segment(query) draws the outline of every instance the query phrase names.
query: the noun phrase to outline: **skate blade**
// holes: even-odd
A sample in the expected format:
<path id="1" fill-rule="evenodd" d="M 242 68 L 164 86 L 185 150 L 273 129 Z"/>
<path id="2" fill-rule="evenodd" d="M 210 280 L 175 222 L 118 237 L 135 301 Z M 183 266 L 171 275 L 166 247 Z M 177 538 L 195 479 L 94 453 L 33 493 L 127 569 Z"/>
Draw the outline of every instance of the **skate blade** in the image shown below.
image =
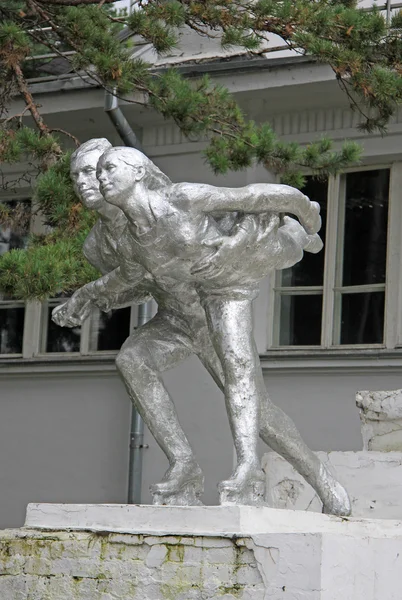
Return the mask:
<path id="1" fill-rule="evenodd" d="M 203 489 L 199 485 L 191 484 L 176 492 L 160 492 L 156 491 L 152 493 L 153 497 L 153 505 L 179 506 L 204 506 L 199 497 L 203 494 Z"/>
<path id="2" fill-rule="evenodd" d="M 265 485 L 263 481 L 255 481 L 240 489 L 232 489 L 228 487 L 220 486 L 220 505 L 240 505 L 259 506 L 263 506 L 266 504 L 264 500 L 265 492 Z"/>

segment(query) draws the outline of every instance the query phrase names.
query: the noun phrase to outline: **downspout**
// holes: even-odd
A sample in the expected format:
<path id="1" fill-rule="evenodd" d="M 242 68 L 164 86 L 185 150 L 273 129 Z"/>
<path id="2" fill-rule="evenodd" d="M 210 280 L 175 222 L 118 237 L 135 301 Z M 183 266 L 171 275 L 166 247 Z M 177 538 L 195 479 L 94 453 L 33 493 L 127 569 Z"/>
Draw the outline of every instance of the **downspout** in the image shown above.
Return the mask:
<path id="1" fill-rule="evenodd" d="M 386 9 L 386 19 L 387 27 L 391 26 L 390 25 L 391 19 L 392 1 L 391 0 L 387 0 Z"/>
<path id="2" fill-rule="evenodd" d="M 132 405 L 131 416 L 131 424 L 130 437 L 128 491 L 128 504 L 141 504 L 142 473 L 143 452 L 144 446 L 144 422 L 138 413 Z M 119 107 L 117 97 L 107 90 L 105 93 L 105 104 L 104 109 L 116 130 L 126 146 L 138 148 L 139 144 L 136 136 L 130 125 Z M 152 301 L 139 306 L 138 313 L 138 327 L 143 325 L 152 317 Z"/>
<path id="3" fill-rule="evenodd" d="M 105 102 L 104 109 L 121 138 L 126 146 L 129 146 L 134 148 L 138 148 L 139 144 L 136 136 L 130 125 L 118 105 L 118 98 L 108 91 L 105 91 Z"/>
<path id="4" fill-rule="evenodd" d="M 129 504 L 141 504 L 142 471 L 144 442 L 144 423 L 138 412 L 132 406 L 131 419 L 130 446 L 129 463 L 128 503 Z M 152 303 L 151 301 L 139 306 L 138 313 L 138 327 L 140 327 L 150 320 L 152 316 Z"/>

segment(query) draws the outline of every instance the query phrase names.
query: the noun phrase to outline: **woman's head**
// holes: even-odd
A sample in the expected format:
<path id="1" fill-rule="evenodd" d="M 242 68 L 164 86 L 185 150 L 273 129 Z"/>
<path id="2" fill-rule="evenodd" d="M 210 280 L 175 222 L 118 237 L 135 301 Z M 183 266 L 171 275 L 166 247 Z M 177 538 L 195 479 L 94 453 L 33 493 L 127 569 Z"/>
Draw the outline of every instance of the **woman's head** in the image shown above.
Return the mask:
<path id="1" fill-rule="evenodd" d="M 124 201 L 132 190 L 136 183 L 141 181 L 147 189 L 156 191 L 172 184 L 171 180 L 149 159 L 141 152 L 133 148 L 123 147 L 116 147 L 106 151 L 99 159 L 97 170 L 97 175 L 100 185 L 100 189 L 106 200 L 111 203 L 120 206 Z"/>

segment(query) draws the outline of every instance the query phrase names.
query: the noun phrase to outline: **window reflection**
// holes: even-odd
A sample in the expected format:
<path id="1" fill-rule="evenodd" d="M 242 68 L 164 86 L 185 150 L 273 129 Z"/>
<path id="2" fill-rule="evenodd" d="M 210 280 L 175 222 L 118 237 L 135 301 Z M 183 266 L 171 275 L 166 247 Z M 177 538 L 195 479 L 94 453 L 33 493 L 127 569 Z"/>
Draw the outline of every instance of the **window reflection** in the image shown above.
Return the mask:
<path id="1" fill-rule="evenodd" d="M 321 341 L 322 299 L 322 294 L 317 295 L 282 295 L 281 300 L 280 325 L 280 345 L 320 345 Z"/>
<path id="2" fill-rule="evenodd" d="M 52 321 L 51 317 L 53 308 L 56 305 L 54 304 L 48 307 L 47 314 L 47 331 L 45 351 L 49 353 L 74 352 L 80 352 L 80 347 L 81 327 L 70 328 L 66 327 L 61 327 Z"/>
<path id="3" fill-rule="evenodd" d="M 131 307 L 127 307 L 122 309 L 116 310 L 106 313 L 95 312 L 92 317 L 91 330 L 91 337 L 90 350 L 95 351 L 119 350 L 129 335 L 130 329 Z"/>
<path id="4" fill-rule="evenodd" d="M 369 292 L 365 293 L 342 294 L 341 317 L 341 344 L 380 344 L 383 342 L 385 297 L 385 292 Z"/>
<path id="5" fill-rule="evenodd" d="M 345 229 L 343 259 L 343 273 L 342 286 L 385 283 L 386 269 L 386 252 L 388 217 L 389 169 L 376 170 L 350 173 L 346 175 Z"/>
<path id="6" fill-rule="evenodd" d="M 0 304 L 0 354 L 22 354 L 22 348 L 23 338 L 24 318 L 25 310 L 23 306 L 8 308 L 2 308 Z"/>
<path id="7" fill-rule="evenodd" d="M 327 202 L 328 182 L 314 179 L 309 177 L 302 191 L 313 201 L 319 202 L 321 209 L 322 223 L 322 227 L 319 234 L 324 243 L 324 249 L 316 254 L 305 252 L 302 260 L 292 267 L 282 271 L 282 277 L 281 286 L 314 286 L 323 284 L 323 280 L 326 230 L 327 206 Z"/>

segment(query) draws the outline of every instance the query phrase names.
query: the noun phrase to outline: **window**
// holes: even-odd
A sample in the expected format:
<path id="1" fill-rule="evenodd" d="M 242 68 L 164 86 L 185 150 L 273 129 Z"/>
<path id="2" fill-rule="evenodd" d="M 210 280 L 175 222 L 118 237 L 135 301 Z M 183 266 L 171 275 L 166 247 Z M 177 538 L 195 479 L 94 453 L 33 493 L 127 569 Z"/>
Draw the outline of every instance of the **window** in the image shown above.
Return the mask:
<path id="1" fill-rule="evenodd" d="M 4 213 L 4 222 L 10 221 L 9 225 L 0 226 L 0 255 L 10 250 L 14 249 L 23 248 L 26 244 L 29 231 L 30 219 L 30 200 L 20 199 L 22 200 L 6 200 L 2 202 Z M 18 355 L 22 354 L 25 313 L 25 303 L 12 300 L 3 295 L 0 295 L 0 355 Z"/>
<path id="2" fill-rule="evenodd" d="M 98 310 L 94 310 L 91 320 L 89 351 L 110 351 L 119 350 L 129 335 L 131 330 L 131 315 L 132 309 L 128 307 L 122 309 L 110 311 L 109 313 L 103 313 Z"/>
<path id="3" fill-rule="evenodd" d="M 72 328 L 66 327 L 61 327 L 54 323 L 51 318 L 53 308 L 67 300 L 67 298 L 60 298 L 50 300 L 43 305 L 42 314 L 42 326 L 41 349 L 41 353 L 53 353 L 80 352 L 81 332 L 81 327 L 76 327 Z"/>
<path id="4" fill-rule="evenodd" d="M 324 251 L 317 254 L 305 253 L 302 261 L 290 268 L 277 273 L 276 297 L 277 311 L 280 315 L 278 336 L 280 346 L 286 345 L 299 346 L 320 345 L 323 296 L 324 264 Z M 323 224 L 320 234 L 325 245 L 326 230 L 327 194 L 328 187 L 327 183 L 309 179 L 303 193 L 320 203 Z"/>
<path id="5" fill-rule="evenodd" d="M 66 300 L 66 298 L 53 298 L 44 303 L 16 301 L 0 295 L 0 355 L 4 358 L 22 356 L 26 358 L 41 355 L 57 355 L 71 353 L 86 355 L 101 352 L 108 353 L 118 351 L 137 323 L 137 307 L 129 307 L 113 311 L 106 314 L 94 309 L 91 315 L 81 327 L 69 328 L 60 328 L 51 319 L 52 310 L 58 304 Z M 3 221 L 11 223 L 0 228 L 0 255 L 10 250 L 25 247 L 30 230 L 41 231 L 40 225 L 31 218 L 31 201 L 26 199 L 1 200 L 5 208 Z"/>
<path id="6" fill-rule="evenodd" d="M 300 348 L 356 346 L 382 346 L 386 343 L 387 293 L 387 249 L 400 245 L 400 236 L 389 237 L 391 191 L 390 182 L 392 170 L 395 178 L 399 176 L 400 163 L 390 168 L 372 168 L 351 172 L 332 178 L 326 183 L 309 178 L 304 193 L 320 203 L 323 220 L 323 226 L 320 234 L 324 242 L 324 250 L 315 255 L 306 252 L 301 262 L 289 269 L 277 272 L 272 288 L 274 304 L 271 347 L 296 347 Z M 396 289 L 399 279 L 397 272 L 392 284 Z M 395 190 L 395 205 L 399 201 Z"/>
<path id="7" fill-rule="evenodd" d="M 43 303 L 41 311 L 41 325 L 39 354 L 79 353 L 85 355 L 97 352 L 114 352 L 119 350 L 136 325 L 137 319 L 137 307 L 128 307 L 104 313 L 95 308 L 90 316 L 81 327 L 60 327 L 51 320 L 52 309 L 59 304 L 65 302 L 68 298 L 56 298 Z"/>

